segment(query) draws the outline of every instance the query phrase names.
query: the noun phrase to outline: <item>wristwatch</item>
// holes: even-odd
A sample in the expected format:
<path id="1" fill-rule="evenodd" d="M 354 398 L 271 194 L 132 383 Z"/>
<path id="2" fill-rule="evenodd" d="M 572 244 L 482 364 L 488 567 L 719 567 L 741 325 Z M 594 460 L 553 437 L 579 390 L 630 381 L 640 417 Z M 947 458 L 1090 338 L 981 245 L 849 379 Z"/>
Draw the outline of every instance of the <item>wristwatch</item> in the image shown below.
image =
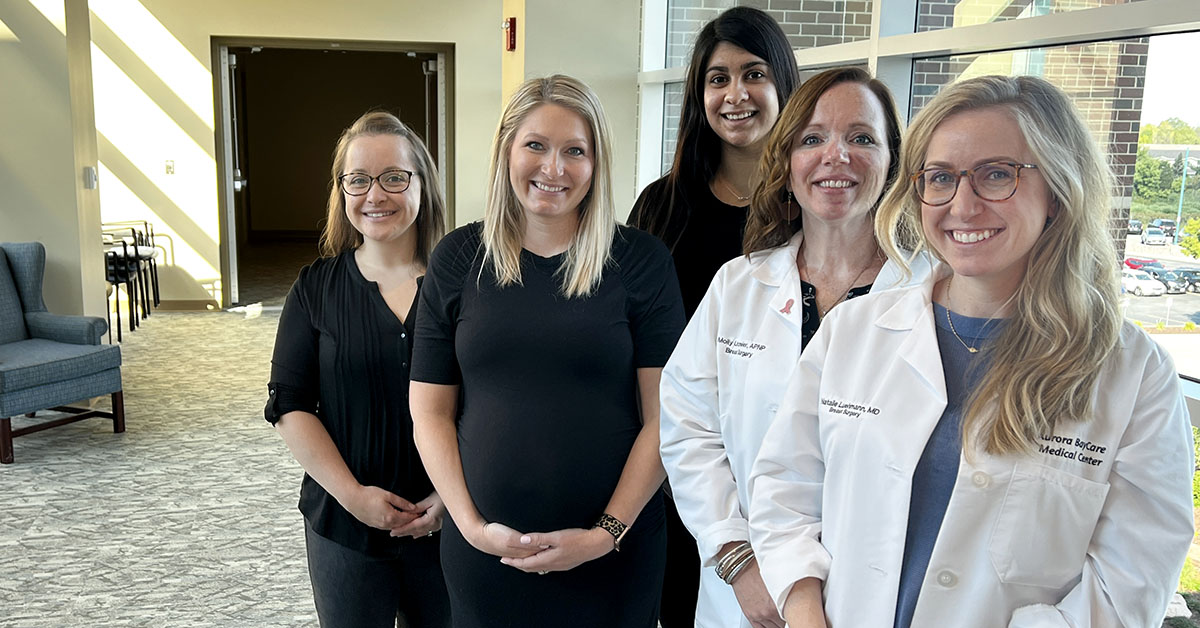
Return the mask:
<path id="1" fill-rule="evenodd" d="M 630 527 L 608 513 L 603 513 L 593 527 L 602 529 L 611 534 L 614 538 L 614 547 L 615 551 L 620 551 L 620 543 Z"/>

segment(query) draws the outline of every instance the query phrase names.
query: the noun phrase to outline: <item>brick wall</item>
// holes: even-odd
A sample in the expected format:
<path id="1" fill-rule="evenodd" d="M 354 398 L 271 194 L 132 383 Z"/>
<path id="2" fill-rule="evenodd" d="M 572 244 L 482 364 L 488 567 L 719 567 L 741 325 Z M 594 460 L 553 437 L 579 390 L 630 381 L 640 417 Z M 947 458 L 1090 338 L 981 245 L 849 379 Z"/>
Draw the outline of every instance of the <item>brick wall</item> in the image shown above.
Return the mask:
<path id="1" fill-rule="evenodd" d="M 860 40 L 870 37 L 872 0 L 670 0 L 668 11 L 668 34 L 667 67 L 687 66 L 695 36 L 704 24 L 718 16 L 722 11 L 736 5 L 750 6 L 764 10 L 779 23 L 794 49 L 801 49 Z"/>
<path id="2" fill-rule="evenodd" d="M 1110 230 L 1122 253 L 1129 212 L 1140 123 L 1148 44 L 1146 37 L 1136 39 L 1032 50 L 918 60 L 914 62 L 912 112 L 913 116 L 930 101 L 942 86 L 962 78 L 992 73 L 1009 74 L 1027 74 L 1041 76 L 1061 88 L 1071 97 L 1101 148 L 1105 151 L 1116 179 L 1112 208 Z"/>

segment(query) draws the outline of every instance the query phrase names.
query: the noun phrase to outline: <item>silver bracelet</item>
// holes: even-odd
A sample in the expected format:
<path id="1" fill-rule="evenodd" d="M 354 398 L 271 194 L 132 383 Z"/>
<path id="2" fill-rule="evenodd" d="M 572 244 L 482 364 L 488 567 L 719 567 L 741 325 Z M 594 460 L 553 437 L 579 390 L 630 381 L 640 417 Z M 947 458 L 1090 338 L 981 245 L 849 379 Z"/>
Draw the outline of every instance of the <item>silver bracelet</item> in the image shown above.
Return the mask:
<path id="1" fill-rule="evenodd" d="M 744 567 L 744 564 L 748 559 L 753 557 L 753 550 L 749 542 L 743 542 L 736 546 L 723 557 L 718 562 L 716 569 L 717 576 L 727 582 L 731 582 L 732 574 L 737 567 Z"/>
<path id="2" fill-rule="evenodd" d="M 738 560 L 738 556 L 746 551 L 750 548 L 750 542 L 742 541 L 723 556 L 718 562 L 716 569 L 718 576 L 723 577 L 729 572 L 733 564 Z"/>
<path id="3" fill-rule="evenodd" d="M 733 568 L 732 572 L 728 574 L 728 578 L 725 580 L 727 584 L 732 585 L 738 576 L 751 562 L 755 560 L 755 555 L 752 553 Z"/>

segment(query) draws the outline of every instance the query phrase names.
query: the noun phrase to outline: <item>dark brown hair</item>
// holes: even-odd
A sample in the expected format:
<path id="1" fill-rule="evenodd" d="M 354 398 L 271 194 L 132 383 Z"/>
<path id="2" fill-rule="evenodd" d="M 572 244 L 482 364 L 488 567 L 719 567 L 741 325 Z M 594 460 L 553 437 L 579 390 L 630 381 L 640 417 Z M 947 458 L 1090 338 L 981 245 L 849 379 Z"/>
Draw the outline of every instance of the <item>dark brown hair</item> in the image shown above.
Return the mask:
<path id="1" fill-rule="evenodd" d="M 753 193 L 743 241 L 743 252 L 747 254 L 780 246 L 788 242 L 799 227 L 799 221 L 790 218 L 788 209 L 790 194 L 787 188 L 790 176 L 790 157 L 794 139 L 809 123 L 821 97 L 834 86 L 843 83 L 857 83 L 865 86 L 878 98 L 885 116 L 889 158 L 888 169 L 880 197 L 893 183 L 898 173 L 901 139 L 900 120 L 890 90 L 880 81 L 861 68 L 846 67 L 827 70 L 807 80 L 789 99 L 768 139 L 759 163 L 760 180 Z"/>
<path id="2" fill-rule="evenodd" d="M 786 102 L 800 83 L 794 54 L 786 36 L 776 21 L 763 11 L 749 7 L 733 7 L 706 24 L 697 35 L 687 72 L 675 153 L 672 167 L 666 178 L 668 184 L 658 189 L 660 193 L 647 196 L 641 206 L 634 209 L 631 224 L 657 236 L 673 248 L 687 220 L 689 203 L 686 196 L 688 190 L 708 183 L 715 175 L 721 160 L 721 139 L 708 124 L 704 103 L 705 79 L 708 63 L 716 47 L 723 42 L 733 44 L 762 59 L 768 64 L 779 102 Z"/>

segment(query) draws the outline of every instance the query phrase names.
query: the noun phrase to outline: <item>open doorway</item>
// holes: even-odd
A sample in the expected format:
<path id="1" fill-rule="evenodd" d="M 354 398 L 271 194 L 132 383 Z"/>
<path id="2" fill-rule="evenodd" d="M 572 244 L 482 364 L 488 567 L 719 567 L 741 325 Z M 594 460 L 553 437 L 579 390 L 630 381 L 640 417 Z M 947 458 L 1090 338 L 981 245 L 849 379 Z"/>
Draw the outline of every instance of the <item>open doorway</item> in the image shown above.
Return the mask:
<path id="1" fill-rule="evenodd" d="M 280 306 L 299 269 L 318 255 L 317 241 L 326 217 L 333 147 L 342 130 L 364 112 L 377 109 L 394 113 L 427 142 L 442 174 L 452 220 L 452 160 L 447 153 L 450 142 L 448 77 L 453 48 L 446 45 L 354 42 L 353 46 L 326 42 L 273 41 L 258 43 L 230 39 L 214 42 L 215 79 L 223 119 L 218 129 L 222 227 L 221 231 L 223 307 L 259 303 L 266 307 Z"/>

